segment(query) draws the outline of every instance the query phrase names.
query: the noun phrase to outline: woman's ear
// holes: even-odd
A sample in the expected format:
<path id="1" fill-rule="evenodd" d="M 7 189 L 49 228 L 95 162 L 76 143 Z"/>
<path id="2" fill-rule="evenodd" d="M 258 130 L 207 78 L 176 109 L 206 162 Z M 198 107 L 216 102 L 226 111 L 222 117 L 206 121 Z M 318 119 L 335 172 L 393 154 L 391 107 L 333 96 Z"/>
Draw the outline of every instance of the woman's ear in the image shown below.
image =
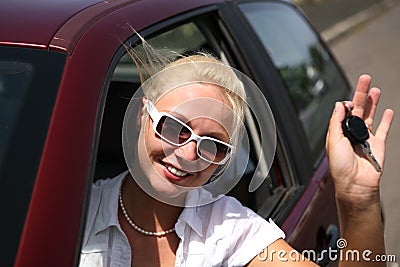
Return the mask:
<path id="1" fill-rule="evenodd" d="M 143 110 L 146 102 L 146 98 L 144 97 L 143 96 L 141 103 L 141 104 L 138 110 L 137 117 L 137 121 L 136 126 L 139 131 L 140 131 L 142 122 L 142 119 L 144 114 Z"/>

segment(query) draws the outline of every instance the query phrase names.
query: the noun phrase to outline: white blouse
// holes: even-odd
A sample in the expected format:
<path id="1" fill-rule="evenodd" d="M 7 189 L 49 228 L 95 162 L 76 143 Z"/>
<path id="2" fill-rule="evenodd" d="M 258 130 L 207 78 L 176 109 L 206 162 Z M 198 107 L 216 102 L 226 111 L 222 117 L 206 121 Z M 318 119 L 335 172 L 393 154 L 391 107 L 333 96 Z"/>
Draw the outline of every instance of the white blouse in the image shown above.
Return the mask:
<path id="1" fill-rule="evenodd" d="M 176 255 L 175 266 L 243 266 L 250 262 L 260 252 L 274 241 L 285 236 L 282 230 L 271 220 L 267 221 L 249 209 L 241 205 L 235 198 L 224 196 L 210 204 L 197 207 L 184 208 L 175 225 L 175 230 L 180 240 Z M 81 250 L 80 267 L 98 267 L 131 266 L 131 249 L 127 238 L 122 230 L 118 221 L 118 197 L 120 185 L 127 172 L 123 172 L 115 178 L 97 181 L 93 186 L 85 233 Z"/>

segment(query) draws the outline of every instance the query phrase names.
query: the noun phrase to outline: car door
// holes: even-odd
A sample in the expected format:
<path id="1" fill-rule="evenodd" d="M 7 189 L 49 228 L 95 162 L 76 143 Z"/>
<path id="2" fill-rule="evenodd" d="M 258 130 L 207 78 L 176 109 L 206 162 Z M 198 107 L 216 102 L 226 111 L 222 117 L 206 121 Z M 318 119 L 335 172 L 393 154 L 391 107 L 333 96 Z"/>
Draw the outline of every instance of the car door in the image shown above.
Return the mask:
<path id="1" fill-rule="evenodd" d="M 141 31 L 144 37 L 153 47 L 168 54 L 189 54 L 195 52 L 206 52 L 214 54 L 226 63 L 244 72 L 257 82 L 263 95 L 267 100 L 276 119 L 276 156 L 272 159 L 262 159 L 270 173 L 265 173 L 264 182 L 254 191 L 248 189 L 254 175 L 256 162 L 259 158 L 257 150 L 260 130 L 249 130 L 251 124 L 259 124 L 255 115 L 262 114 L 262 107 L 256 108 L 246 117 L 251 141 L 250 150 L 242 152 L 254 161 L 248 161 L 244 174 L 230 193 L 265 218 L 271 217 L 286 230 L 288 241 L 298 240 L 292 236 L 305 225 L 299 222 L 320 184 L 318 179 L 322 179 L 328 166 L 322 163 L 318 178 L 313 178 L 314 170 L 310 160 L 311 150 L 307 145 L 307 137 L 295 107 L 288 93 L 287 87 L 265 48 L 260 42 L 252 29 L 235 4 L 221 4 L 189 12 L 155 24 Z M 126 51 L 126 46 L 121 46 L 115 55 L 109 71 L 108 83 L 104 89 L 106 97 L 95 170 L 94 180 L 115 176 L 126 168 L 120 143 L 123 115 L 135 89 L 141 85 L 136 67 Z M 134 34 L 125 42 L 140 51 L 139 37 Z M 296 241 L 304 244 L 311 239 L 310 247 L 315 248 L 324 236 L 318 238 L 318 242 L 306 235 L 305 240 Z M 335 218 L 335 206 L 328 206 L 324 209 Z M 307 219 L 323 226 L 323 222 L 317 220 L 319 216 L 313 215 Z M 330 191 L 325 197 L 333 199 Z M 250 96 L 254 97 L 255 92 L 247 92 Z M 332 185 L 327 183 L 326 188 L 332 189 Z M 233 170 L 239 163 L 233 162 Z"/>

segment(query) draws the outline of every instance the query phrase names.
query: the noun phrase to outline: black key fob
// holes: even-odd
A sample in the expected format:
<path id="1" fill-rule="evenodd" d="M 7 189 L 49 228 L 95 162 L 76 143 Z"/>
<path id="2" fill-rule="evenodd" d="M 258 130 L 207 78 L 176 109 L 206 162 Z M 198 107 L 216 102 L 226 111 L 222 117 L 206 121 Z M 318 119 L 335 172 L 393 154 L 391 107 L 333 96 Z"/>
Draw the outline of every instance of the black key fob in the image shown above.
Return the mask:
<path id="1" fill-rule="evenodd" d="M 356 116 L 350 115 L 345 118 L 342 123 L 342 127 L 344 135 L 348 138 L 353 145 L 356 144 L 361 144 L 368 140 L 369 136 L 369 132 L 366 126 L 364 121 L 360 118 Z"/>

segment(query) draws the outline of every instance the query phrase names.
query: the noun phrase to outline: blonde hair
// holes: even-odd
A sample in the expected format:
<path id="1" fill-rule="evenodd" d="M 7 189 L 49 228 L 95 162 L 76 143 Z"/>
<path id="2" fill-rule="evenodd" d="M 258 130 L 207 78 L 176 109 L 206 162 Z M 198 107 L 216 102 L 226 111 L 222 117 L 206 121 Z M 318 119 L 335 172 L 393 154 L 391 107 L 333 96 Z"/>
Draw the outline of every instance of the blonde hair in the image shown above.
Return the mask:
<path id="1" fill-rule="evenodd" d="M 221 90 L 222 95 L 227 99 L 234 113 L 232 126 L 233 132 L 230 138 L 232 145 L 236 146 L 242 134 L 244 127 L 244 115 L 246 104 L 246 95 L 244 87 L 233 68 L 225 64 L 215 57 L 207 53 L 199 53 L 188 56 L 177 55 L 175 52 L 170 54 L 176 59 L 171 59 L 171 57 L 163 55 L 138 34 L 142 42 L 143 50 L 142 57 L 135 48 L 129 48 L 128 52 L 137 67 L 142 85 L 141 87 L 145 97 L 155 103 L 167 92 L 180 86 L 191 83 L 206 83 L 214 85 Z"/>
<path id="2" fill-rule="evenodd" d="M 243 84 L 238 78 L 232 68 L 224 64 L 214 57 L 208 54 L 198 54 L 190 56 L 183 57 L 166 65 L 162 71 L 156 75 L 149 78 L 142 87 L 144 93 L 146 97 L 156 103 L 166 92 L 182 85 L 196 82 L 201 83 L 205 83 L 214 85 L 219 88 L 222 94 L 228 101 L 234 114 L 232 129 L 236 132 L 231 137 L 231 142 L 236 145 L 241 132 L 244 116 L 244 108 L 246 104 L 246 97 Z"/>

